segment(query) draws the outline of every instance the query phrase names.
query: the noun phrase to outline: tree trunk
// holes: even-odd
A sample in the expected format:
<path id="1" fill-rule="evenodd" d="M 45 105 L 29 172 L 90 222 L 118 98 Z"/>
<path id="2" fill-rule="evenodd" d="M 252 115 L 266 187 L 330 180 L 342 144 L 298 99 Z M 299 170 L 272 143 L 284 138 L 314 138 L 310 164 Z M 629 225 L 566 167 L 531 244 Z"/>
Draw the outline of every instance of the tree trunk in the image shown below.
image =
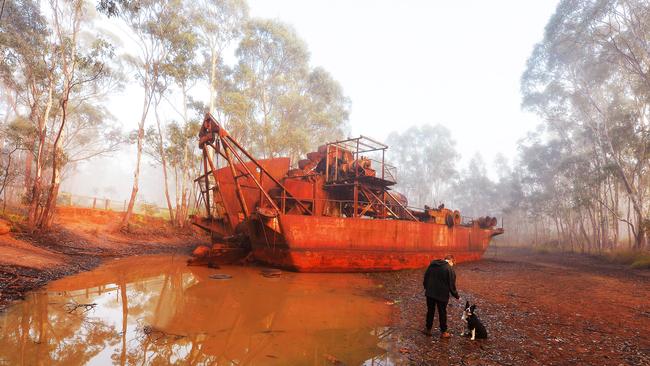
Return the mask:
<path id="1" fill-rule="evenodd" d="M 121 225 L 122 228 L 126 228 L 130 220 L 131 215 L 132 215 L 137 194 L 139 187 L 139 179 L 142 151 L 144 132 L 144 118 L 139 126 L 137 140 L 137 147 L 136 166 L 134 172 L 134 181 L 130 198 L 128 203 L 127 208 L 122 220 Z"/>
<path id="2" fill-rule="evenodd" d="M 58 153 L 61 149 L 61 138 L 67 119 L 67 109 L 70 90 L 69 82 L 67 82 L 67 87 L 65 88 L 67 91 L 66 95 L 61 104 L 62 119 L 52 150 L 52 172 L 51 183 L 46 204 L 38 224 L 39 228 L 46 229 L 50 227 L 53 221 L 54 213 L 56 206 L 56 202 L 58 195 L 60 183 L 60 157 Z"/>
<path id="3" fill-rule="evenodd" d="M 52 172 L 51 183 L 46 203 L 37 226 L 42 229 L 50 228 L 53 221 L 54 214 L 60 183 L 60 166 L 59 157 L 57 152 L 61 149 L 60 145 L 62 132 L 66 121 L 67 101 L 66 99 L 62 104 L 62 120 L 52 151 Z"/>
<path id="4" fill-rule="evenodd" d="M 53 97 L 54 82 L 51 78 L 48 88 L 48 97 L 44 113 L 39 117 L 38 124 L 38 129 L 37 133 L 38 137 L 38 146 L 35 158 L 36 162 L 35 174 L 33 182 L 31 200 L 28 212 L 28 227 L 32 230 L 36 227 L 40 202 L 42 187 L 41 177 L 42 175 L 44 149 L 46 134 L 47 132 L 46 125 L 51 109 Z"/>
<path id="5" fill-rule="evenodd" d="M 613 241 L 613 245 L 618 248 L 619 236 L 619 221 L 616 216 L 612 214 L 611 220 L 612 220 Z M 615 209 L 616 212 L 618 212 L 620 204 L 619 199 L 619 188 L 617 183 L 615 182 L 612 197 L 612 205 Z"/>
<path id="6" fill-rule="evenodd" d="M 158 109 L 159 104 L 161 100 L 156 100 L 155 110 L 154 108 L 159 138 L 159 152 L 161 156 L 162 168 L 163 171 L 164 189 L 167 205 L 169 211 L 170 221 L 173 225 L 175 221 L 174 218 L 173 206 L 172 206 L 169 193 L 168 182 L 167 165 L 164 148 L 163 141 L 163 136 Z"/>
<path id="7" fill-rule="evenodd" d="M 129 202 L 121 223 L 121 228 L 127 228 L 132 214 L 139 187 L 139 178 L 144 136 L 144 127 L 149 108 L 152 98 L 152 92 L 150 89 L 149 81 L 145 80 L 145 87 L 143 107 L 141 118 L 138 126 L 137 145 L 136 166 L 134 172 L 134 180 Z"/>
<path id="8" fill-rule="evenodd" d="M 176 218 L 178 219 L 180 212 L 180 191 L 179 180 L 178 175 L 179 177 L 178 167 L 175 167 L 174 172 L 174 176 L 175 182 L 174 180 L 175 187 L 174 185 L 175 190 L 176 212 Z"/>
<path id="9" fill-rule="evenodd" d="M 646 233 L 645 220 L 642 214 L 637 214 L 637 234 L 635 242 L 635 249 L 638 250 L 642 250 L 645 248 L 646 244 Z"/>
<path id="10" fill-rule="evenodd" d="M 632 230 L 631 225 L 627 224 L 628 240 L 628 248 L 632 250 Z M 627 208 L 627 219 L 628 223 L 631 222 L 631 207 L 630 200 L 628 197 Z"/>
<path id="11" fill-rule="evenodd" d="M 61 179 L 60 169 L 61 169 L 60 153 L 62 143 L 61 138 L 67 119 L 67 112 L 68 104 L 73 85 L 73 79 L 76 67 L 77 60 L 76 55 L 77 37 L 79 30 L 79 24 L 82 1 L 71 5 L 73 8 L 71 35 L 71 40 L 68 47 L 61 28 L 59 24 L 59 13 L 58 4 L 54 6 L 53 10 L 56 32 L 58 36 L 60 44 L 60 59 L 62 62 L 61 69 L 64 77 L 63 94 L 61 101 L 61 122 L 52 149 L 52 173 L 51 182 L 46 203 L 37 226 L 42 229 L 46 229 L 50 227 L 52 223 Z M 66 54 L 66 50 L 70 51 L 69 55 Z"/>
<path id="12" fill-rule="evenodd" d="M 177 212 L 177 221 L 180 228 L 184 227 L 187 215 L 188 186 L 189 174 L 189 157 L 188 144 L 184 144 L 183 155 L 181 182 L 181 202 L 179 210 Z M 183 112 L 184 126 L 187 126 L 189 122 L 187 114 L 187 88 L 185 84 L 181 84 L 183 104 Z"/>
<path id="13" fill-rule="evenodd" d="M 32 173 L 32 164 L 34 156 L 33 153 L 33 149 L 29 150 L 24 151 L 25 158 L 25 162 L 24 185 L 25 188 L 23 193 L 28 194 L 32 185 L 31 175 Z M 32 142 L 35 143 L 35 141 Z"/>
<path id="14" fill-rule="evenodd" d="M 210 87 L 210 96 L 209 113 L 214 114 L 215 107 L 216 91 L 216 83 L 217 53 L 213 46 L 211 52 L 211 64 Z"/>

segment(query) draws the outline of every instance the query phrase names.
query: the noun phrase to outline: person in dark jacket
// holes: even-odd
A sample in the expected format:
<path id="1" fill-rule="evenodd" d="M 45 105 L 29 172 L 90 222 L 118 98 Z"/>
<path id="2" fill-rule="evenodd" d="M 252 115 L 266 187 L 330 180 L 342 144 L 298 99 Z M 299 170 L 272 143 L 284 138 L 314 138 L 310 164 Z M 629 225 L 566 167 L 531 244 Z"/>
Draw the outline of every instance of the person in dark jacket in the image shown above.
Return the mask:
<path id="1" fill-rule="evenodd" d="M 447 331 L 447 317 L 446 310 L 450 294 L 457 299 L 460 299 L 456 287 L 456 277 L 453 269 L 454 261 L 453 255 L 447 255 L 444 260 L 438 259 L 431 262 L 425 273 L 423 283 L 425 291 L 427 306 L 426 325 L 425 334 L 430 336 L 436 307 L 438 309 L 441 334 L 441 338 L 448 338 L 452 336 Z"/>

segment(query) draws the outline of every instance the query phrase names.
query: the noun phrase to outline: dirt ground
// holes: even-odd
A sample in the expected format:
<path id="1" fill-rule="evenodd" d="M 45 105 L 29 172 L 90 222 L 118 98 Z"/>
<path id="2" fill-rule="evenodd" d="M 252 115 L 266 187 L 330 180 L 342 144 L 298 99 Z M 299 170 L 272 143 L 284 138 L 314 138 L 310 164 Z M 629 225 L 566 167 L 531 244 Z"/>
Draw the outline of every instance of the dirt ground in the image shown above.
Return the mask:
<path id="1" fill-rule="evenodd" d="M 650 270 L 633 270 L 588 256 L 551 253 L 539 254 L 526 249 L 498 248 L 489 252 L 482 261 L 456 265 L 461 301 L 452 299 L 448 308 L 449 327 L 454 336 L 448 340 L 440 340 L 436 331 L 431 338 L 422 333 L 426 309 L 422 286 L 423 269 L 418 270 L 371 274 L 381 285 L 379 291 L 394 308 L 390 349 L 408 364 L 428 365 L 650 365 Z M 136 216 L 127 233 L 116 230 L 121 214 L 98 210 L 65 208 L 60 211 L 55 227 L 50 233 L 38 235 L 25 233 L 18 223 L 13 223 L 12 233 L 0 235 L 0 311 L 12 300 L 20 299 L 24 293 L 42 286 L 52 280 L 98 266 L 103 258 L 166 252 L 190 252 L 196 245 L 206 244 L 208 239 L 191 230 L 177 231 L 161 220 Z M 459 336 L 465 326 L 460 317 L 465 299 L 478 305 L 477 313 L 488 329 L 490 339 L 474 341 Z"/>
<path id="2" fill-rule="evenodd" d="M 105 258 L 168 252 L 181 252 L 188 253 L 198 245 L 209 243 L 209 238 L 189 228 L 182 230 L 175 229 L 161 219 L 134 215 L 132 223 L 126 232 L 117 229 L 122 213 L 81 208 L 59 208 L 53 229 L 46 233 L 28 233 L 16 216 L 8 217 L 14 220 L 2 220 L 6 223 L 11 222 L 12 232 L 0 236 L 0 311 L 13 301 L 22 298 L 25 292 L 38 288 L 55 279 L 96 267 Z"/>
<path id="3" fill-rule="evenodd" d="M 448 310 L 449 328 L 454 337 L 442 341 L 437 330 L 431 338 L 422 333 L 426 309 L 422 286 L 423 269 L 372 275 L 383 284 L 388 303 L 394 303 L 393 330 L 394 349 L 407 359 L 409 364 L 428 365 L 650 365 L 650 270 L 631 270 L 622 266 L 607 264 L 596 258 L 570 254 L 538 254 L 526 249 L 499 248 L 491 251 L 481 262 L 459 264 L 455 267 L 461 302 L 451 298 Z M 488 330 L 489 339 L 473 341 L 460 336 L 466 325 L 460 318 L 465 300 L 477 304 L 477 313 Z M 438 321 L 436 313 L 434 331 Z"/>

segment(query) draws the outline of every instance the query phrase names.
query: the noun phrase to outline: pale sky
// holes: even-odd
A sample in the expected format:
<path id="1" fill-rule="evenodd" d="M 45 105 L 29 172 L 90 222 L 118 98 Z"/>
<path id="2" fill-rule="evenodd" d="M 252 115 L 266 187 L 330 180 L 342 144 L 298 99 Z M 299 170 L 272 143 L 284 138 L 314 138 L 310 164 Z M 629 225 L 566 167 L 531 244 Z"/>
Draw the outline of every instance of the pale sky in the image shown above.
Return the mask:
<path id="1" fill-rule="evenodd" d="M 338 80 L 352 101 L 351 127 L 353 135 L 362 134 L 384 140 L 391 131 L 404 129 L 415 124 L 443 124 L 451 130 L 461 154 L 466 158 L 479 151 L 489 163 L 498 150 L 511 157 L 516 151 L 516 141 L 535 125 L 536 117 L 520 110 L 519 80 L 534 44 L 542 40 L 544 27 L 557 6 L 557 0 L 515 1 L 351 1 L 335 0 L 307 1 L 285 0 L 249 0 L 252 16 L 278 19 L 292 25 L 309 46 L 312 64 L 322 66 Z"/>
<path id="2" fill-rule="evenodd" d="M 383 141 L 391 131 L 401 131 L 413 125 L 440 123 L 450 129 L 463 158 L 462 165 L 477 151 L 489 165 L 498 151 L 511 159 L 516 155 L 516 142 L 537 125 L 537 116 L 521 111 L 520 78 L 534 45 L 542 39 L 545 26 L 557 5 L 557 0 L 511 1 L 448 1 L 294 0 L 249 0 L 251 16 L 276 19 L 292 25 L 308 46 L 311 56 L 311 66 L 323 66 L 342 86 L 351 103 L 350 127 L 352 136 L 362 134 Z M 102 192 L 107 184 L 115 185 L 119 196 L 128 197 L 134 164 L 126 153 L 109 158 L 97 160 L 94 169 L 87 164 L 78 167 L 77 176 L 66 185 L 71 189 Z M 124 128 L 134 129 L 141 112 L 142 92 L 134 84 L 111 100 L 111 108 Z M 145 180 L 142 185 L 143 198 L 163 203 L 157 169 L 147 167 L 141 175 Z M 91 174 L 99 175 L 102 171 L 112 171 L 103 181 L 90 183 Z M 204 94 L 203 90 L 195 90 L 196 95 Z"/>

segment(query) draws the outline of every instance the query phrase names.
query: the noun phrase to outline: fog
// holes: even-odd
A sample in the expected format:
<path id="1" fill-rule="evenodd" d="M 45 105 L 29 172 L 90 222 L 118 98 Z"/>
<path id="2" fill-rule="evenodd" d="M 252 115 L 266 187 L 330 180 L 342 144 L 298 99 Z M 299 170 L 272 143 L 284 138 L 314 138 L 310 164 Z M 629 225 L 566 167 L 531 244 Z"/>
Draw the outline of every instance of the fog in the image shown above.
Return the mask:
<path id="1" fill-rule="evenodd" d="M 468 158 L 478 152 L 490 166 L 495 155 L 500 152 L 510 159 L 515 157 L 517 141 L 538 123 L 538 117 L 521 110 L 520 78 L 533 47 L 543 36 L 544 26 L 557 5 L 557 1 L 537 1 L 533 2 L 505 1 L 494 2 L 472 1 L 460 3 L 415 1 L 319 1 L 259 0 L 249 2 L 251 17 L 272 18 L 292 25 L 308 46 L 312 65 L 325 67 L 342 86 L 351 103 L 349 134 L 355 136 L 362 134 L 384 141 L 390 132 L 403 130 L 413 125 L 441 124 L 450 129 L 461 157 L 460 166 L 466 166 Z M 62 189 L 82 195 L 108 197 L 117 200 L 127 199 L 132 184 L 135 155 L 133 146 L 126 146 L 118 153 L 69 167 Z M 125 130 L 136 130 L 142 107 L 142 88 L 132 81 L 120 92 L 110 97 L 109 109 Z M 164 201 L 160 171 L 145 157 L 139 198 L 162 205 Z M 117 52 L 138 53 L 127 32 L 117 21 L 100 17 L 96 23 L 114 34 L 113 40 L 119 40 Z M 191 91 L 194 97 L 207 103 L 207 86 L 199 83 Z M 180 119 L 175 111 L 166 106 L 163 120 Z M 148 124 L 153 122 L 150 114 Z"/>

